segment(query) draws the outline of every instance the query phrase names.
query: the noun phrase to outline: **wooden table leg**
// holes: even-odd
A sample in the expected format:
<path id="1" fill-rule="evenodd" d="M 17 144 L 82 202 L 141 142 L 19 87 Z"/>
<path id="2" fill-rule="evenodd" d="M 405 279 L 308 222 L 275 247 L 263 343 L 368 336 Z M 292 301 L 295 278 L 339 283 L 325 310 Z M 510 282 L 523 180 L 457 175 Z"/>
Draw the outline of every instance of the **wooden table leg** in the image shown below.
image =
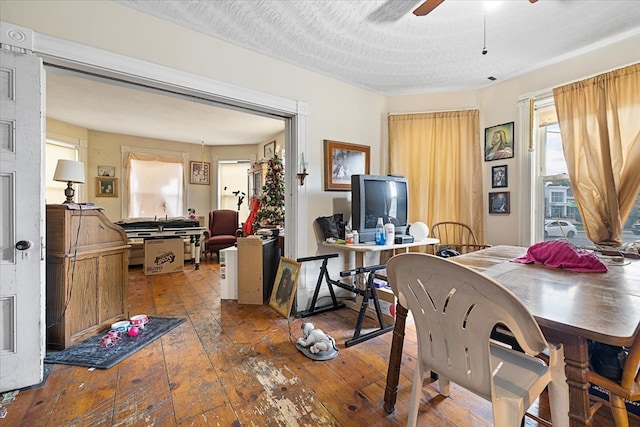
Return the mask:
<path id="1" fill-rule="evenodd" d="M 569 388 L 569 421 L 570 427 L 589 427 L 594 426 L 591 411 L 590 412 L 591 405 L 589 395 L 588 368 L 588 343 L 586 338 L 563 333 L 562 332 L 546 330 L 542 328 L 546 338 L 552 341 L 563 343 L 565 359 L 565 371 Z"/>
<path id="2" fill-rule="evenodd" d="M 388 414 L 394 412 L 397 395 L 397 390 L 399 381 L 401 360 L 402 359 L 403 343 L 405 332 L 405 327 L 408 310 L 400 304 L 396 304 L 396 314 L 388 369 L 383 407 Z"/>

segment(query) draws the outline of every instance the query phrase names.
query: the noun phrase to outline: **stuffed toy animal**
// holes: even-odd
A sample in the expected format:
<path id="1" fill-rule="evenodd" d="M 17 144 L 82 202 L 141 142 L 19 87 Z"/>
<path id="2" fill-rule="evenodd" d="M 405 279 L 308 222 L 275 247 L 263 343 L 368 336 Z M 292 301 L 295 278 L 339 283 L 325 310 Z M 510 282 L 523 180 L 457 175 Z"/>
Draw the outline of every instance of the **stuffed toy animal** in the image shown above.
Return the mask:
<path id="1" fill-rule="evenodd" d="M 335 340 L 330 336 L 326 334 L 320 329 L 316 329 L 314 325 L 308 321 L 302 324 L 301 328 L 303 332 L 303 337 L 298 339 L 298 344 L 303 347 L 308 348 L 312 354 L 316 354 L 321 351 L 326 351 L 334 349 L 337 350 L 335 346 Z"/>

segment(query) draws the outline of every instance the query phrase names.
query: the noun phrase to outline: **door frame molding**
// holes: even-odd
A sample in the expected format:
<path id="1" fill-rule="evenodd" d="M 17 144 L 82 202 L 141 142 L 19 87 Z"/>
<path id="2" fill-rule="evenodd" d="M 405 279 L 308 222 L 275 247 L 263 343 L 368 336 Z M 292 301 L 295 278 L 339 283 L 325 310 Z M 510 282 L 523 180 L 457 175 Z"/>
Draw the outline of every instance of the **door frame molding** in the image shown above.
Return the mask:
<path id="1" fill-rule="evenodd" d="M 11 31 L 27 34 L 28 43 L 32 45 L 32 51 L 43 59 L 45 64 L 113 79 L 204 99 L 216 106 L 277 118 L 285 120 L 285 163 L 289 165 L 297 165 L 297 159 L 305 151 L 307 144 L 308 116 L 308 105 L 302 101 L 280 97 L 149 62 L 51 36 L 9 23 L 2 22 L 3 34 L 7 34 Z M 285 212 L 285 230 L 289 236 L 285 250 L 285 256 L 295 259 L 299 248 L 307 248 L 307 200 L 306 187 L 298 185 L 295 167 L 285 169 Z"/>

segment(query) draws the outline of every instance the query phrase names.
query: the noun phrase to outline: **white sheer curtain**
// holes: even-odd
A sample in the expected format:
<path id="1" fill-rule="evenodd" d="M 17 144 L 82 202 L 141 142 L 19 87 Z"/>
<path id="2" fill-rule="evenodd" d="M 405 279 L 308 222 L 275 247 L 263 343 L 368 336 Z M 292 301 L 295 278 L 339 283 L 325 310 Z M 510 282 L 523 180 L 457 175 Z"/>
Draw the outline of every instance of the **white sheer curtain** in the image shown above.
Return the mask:
<path id="1" fill-rule="evenodd" d="M 154 217 L 162 218 L 184 216 L 184 204 L 185 185 L 183 159 L 179 157 L 175 157 L 129 152 L 126 157 L 124 166 L 125 170 L 128 205 L 127 218 Z"/>

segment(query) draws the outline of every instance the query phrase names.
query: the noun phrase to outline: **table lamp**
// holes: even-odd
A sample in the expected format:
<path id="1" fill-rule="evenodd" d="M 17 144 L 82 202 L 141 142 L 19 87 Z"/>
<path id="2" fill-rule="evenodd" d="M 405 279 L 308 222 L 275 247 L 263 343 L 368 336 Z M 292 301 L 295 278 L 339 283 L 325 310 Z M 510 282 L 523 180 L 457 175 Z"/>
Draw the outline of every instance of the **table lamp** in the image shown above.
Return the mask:
<path id="1" fill-rule="evenodd" d="M 53 180 L 63 182 L 67 182 L 67 187 L 64 192 L 66 197 L 65 204 L 73 203 L 73 197 L 75 193 L 71 183 L 85 183 L 84 164 L 78 161 L 59 159 L 54 174 Z"/>

